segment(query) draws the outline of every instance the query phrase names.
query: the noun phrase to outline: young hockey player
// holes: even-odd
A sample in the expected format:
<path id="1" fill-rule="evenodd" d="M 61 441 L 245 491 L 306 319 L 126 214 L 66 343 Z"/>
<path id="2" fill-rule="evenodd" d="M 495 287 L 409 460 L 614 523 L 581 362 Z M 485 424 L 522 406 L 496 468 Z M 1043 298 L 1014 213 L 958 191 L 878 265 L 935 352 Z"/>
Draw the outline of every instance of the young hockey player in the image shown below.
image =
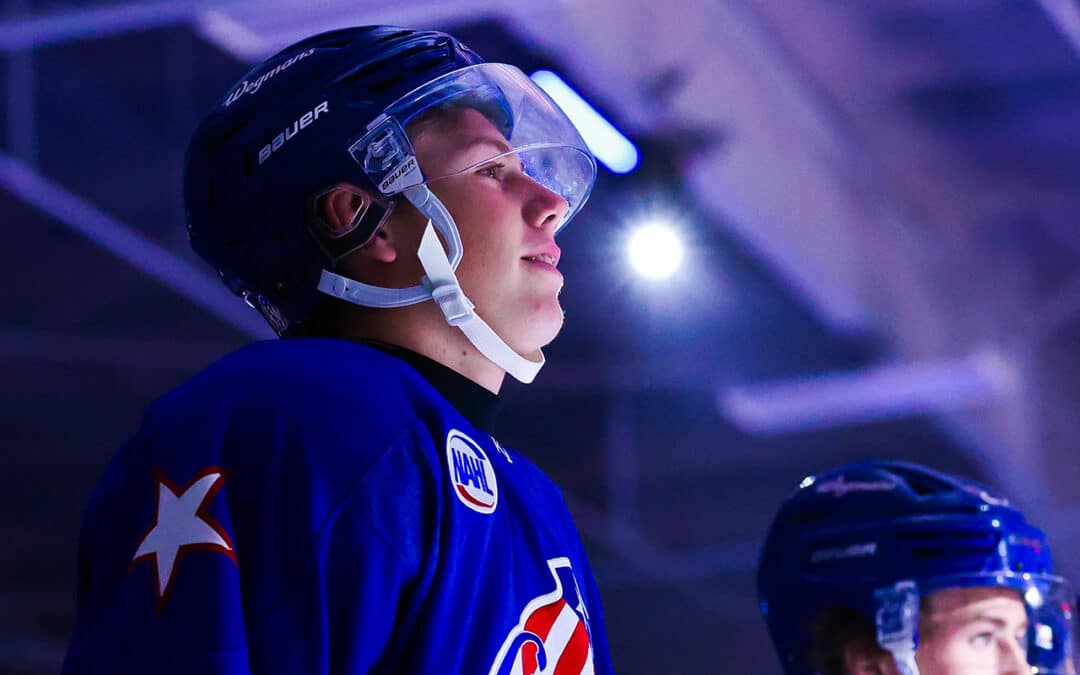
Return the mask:
<path id="1" fill-rule="evenodd" d="M 759 567 L 759 591 L 762 611 L 787 675 L 972 675 L 1072 673 L 1071 594 L 1062 578 L 1054 576 L 1046 537 L 1015 508 L 976 483 L 909 464 L 876 461 L 850 465 L 804 480 L 799 490 L 782 507 L 769 532 Z"/>
<path id="2" fill-rule="evenodd" d="M 253 69 L 224 96 L 194 134 L 184 175 L 188 225 L 192 247 L 285 339 L 250 345 L 220 361 L 150 406 L 141 428 L 110 464 L 88 507 L 81 536 L 78 617 L 64 673 L 611 673 L 598 590 L 560 491 L 526 457 L 491 437 L 493 415 L 505 373 L 529 383 L 544 362 L 540 351 L 561 329 L 558 232 L 581 209 L 595 181 L 595 161 L 567 117 L 518 68 L 486 62 L 448 34 L 375 26 L 332 31 L 295 43 Z"/>

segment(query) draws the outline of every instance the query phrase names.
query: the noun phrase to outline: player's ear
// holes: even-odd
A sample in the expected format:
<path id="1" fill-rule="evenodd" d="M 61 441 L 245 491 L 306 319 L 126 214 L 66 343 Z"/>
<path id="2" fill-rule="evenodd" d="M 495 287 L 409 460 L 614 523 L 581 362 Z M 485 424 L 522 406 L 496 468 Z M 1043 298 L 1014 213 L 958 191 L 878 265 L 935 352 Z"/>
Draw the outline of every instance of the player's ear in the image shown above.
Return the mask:
<path id="1" fill-rule="evenodd" d="M 864 640 L 853 640 L 843 647 L 843 658 L 846 675 L 897 675 L 897 670 L 892 655 L 876 645 Z"/>
<path id="2" fill-rule="evenodd" d="M 368 191 L 351 184 L 341 184 L 331 189 L 323 195 L 318 205 L 319 213 L 329 232 L 332 237 L 340 237 L 352 231 L 357 221 L 371 204 L 372 198 Z M 386 263 L 391 263 L 396 259 L 397 251 L 391 244 L 388 229 L 384 223 L 373 238 L 357 252 L 360 256 Z"/>

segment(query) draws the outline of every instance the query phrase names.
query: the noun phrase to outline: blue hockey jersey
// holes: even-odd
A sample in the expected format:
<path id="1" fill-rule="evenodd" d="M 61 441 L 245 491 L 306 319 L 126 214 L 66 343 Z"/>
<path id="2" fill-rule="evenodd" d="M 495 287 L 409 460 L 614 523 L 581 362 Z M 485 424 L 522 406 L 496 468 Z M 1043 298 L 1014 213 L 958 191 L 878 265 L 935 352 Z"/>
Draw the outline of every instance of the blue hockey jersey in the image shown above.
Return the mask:
<path id="1" fill-rule="evenodd" d="M 86 509 L 80 543 L 78 617 L 64 666 L 64 673 L 163 673 L 278 674 L 429 673 L 506 674 L 611 672 L 599 597 L 579 538 L 558 489 L 528 460 L 472 424 L 407 362 L 371 347 L 341 340 L 296 339 L 257 343 L 228 356 L 149 407 L 140 430 L 112 461 Z"/>

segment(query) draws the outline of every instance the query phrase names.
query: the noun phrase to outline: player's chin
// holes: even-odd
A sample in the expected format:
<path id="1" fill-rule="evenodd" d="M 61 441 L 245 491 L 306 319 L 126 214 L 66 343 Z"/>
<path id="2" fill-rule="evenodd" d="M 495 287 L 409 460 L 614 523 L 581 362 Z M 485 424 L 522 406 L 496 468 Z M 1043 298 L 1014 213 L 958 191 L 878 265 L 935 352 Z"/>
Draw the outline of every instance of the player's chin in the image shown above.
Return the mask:
<path id="1" fill-rule="evenodd" d="M 550 344 L 557 336 L 562 329 L 564 318 L 563 311 L 557 298 L 551 297 L 530 303 L 530 312 L 519 322 L 515 328 L 511 346 L 519 353 L 531 353 Z"/>

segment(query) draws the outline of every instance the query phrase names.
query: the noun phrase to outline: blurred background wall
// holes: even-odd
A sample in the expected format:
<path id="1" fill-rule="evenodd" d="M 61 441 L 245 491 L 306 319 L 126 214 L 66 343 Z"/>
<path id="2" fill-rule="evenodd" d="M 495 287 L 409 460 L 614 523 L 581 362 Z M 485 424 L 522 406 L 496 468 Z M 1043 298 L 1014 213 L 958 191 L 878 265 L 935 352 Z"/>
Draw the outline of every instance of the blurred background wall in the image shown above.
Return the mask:
<path id="1" fill-rule="evenodd" d="M 499 438 L 528 452 L 563 488 L 594 560 L 619 673 L 779 673 L 757 610 L 753 569 L 764 530 L 779 503 L 805 475 L 850 460 L 874 457 L 919 461 L 988 481 L 1047 528 L 1064 573 L 1080 579 L 1080 463 L 1074 448 L 1080 422 L 1080 12 L 1069 0 L 515 0 L 321 0 L 110 0 L 5 0 L 0 6 L 0 308 L 0 673 L 56 672 L 73 622 L 76 543 L 82 507 L 112 452 L 136 429 L 145 404 L 233 348 L 270 335 L 256 314 L 230 295 L 187 247 L 179 192 L 184 149 L 197 120 L 252 64 L 302 35 L 350 24 L 389 23 L 449 30 L 489 59 L 556 73 L 628 139 L 636 152 L 603 168 L 590 204 L 562 237 L 567 324 L 535 386 L 506 385 Z M 647 224 L 670 239 L 647 244 L 644 262 L 627 255 L 635 234 Z M 667 275 L 658 256 L 669 240 L 683 249 Z"/>

